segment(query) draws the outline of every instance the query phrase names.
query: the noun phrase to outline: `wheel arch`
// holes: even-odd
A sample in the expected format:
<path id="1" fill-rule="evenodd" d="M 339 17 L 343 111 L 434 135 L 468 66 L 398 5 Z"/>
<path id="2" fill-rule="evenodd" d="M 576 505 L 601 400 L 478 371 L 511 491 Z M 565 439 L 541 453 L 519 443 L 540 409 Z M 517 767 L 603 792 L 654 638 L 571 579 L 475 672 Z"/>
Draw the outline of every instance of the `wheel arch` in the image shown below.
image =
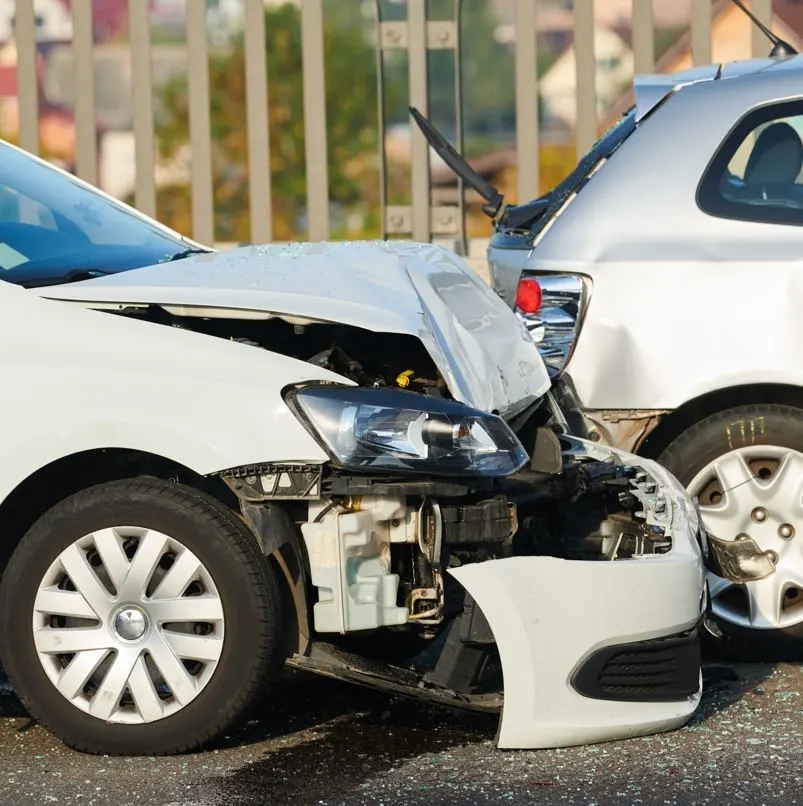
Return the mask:
<path id="1" fill-rule="evenodd" d="M 97 484 L 142 476 L 151 476 L 183 484 L 209 496 L 236 518 L 244 522 L 253 535 L 274 571 L 281 590 L 283 605 L 283 627 L 289 653 L 304 647 L 304 637 L 309 635 L 306 589 L 306 557 L 286 509 L 280 505 L 271 505 L 276 524 L 280 524 L 283 540 L 275 543 L 265 539 L 265 530 L 258 531 L 260 523 L 241 507 L 239 499 L 218 475 L 202 476 L 179 462 L 157 454 L 124 448 L 99 448 L 84 451 L 59 458 L 40 468 L 18 484 L 0 504 L 0 577 L 19 542 L 31 526 L 52 507 L 69 496 Z"/>
<path id="2" fill-rule="evenodd" d="M 0 532 L 3 536 L 0 546 L 0 573 L 20 539 L 35 521 L 56 504 L 73 494 L 100 483 L 142 476 L 152 476 L 167 480 L 171 479 L 206 493 L 229 508 L 236 504 L 236 498 L 219 478 L 201 476 L 178 462 L 156 454 L 123 448 L 97 448 L 63 456 L 39 468 L 16 485 L 0 504 Z"/>
<path id="3" fill-rule="evenodd" d="M 684 403 L 672 412 L 663 416 L 657 426 L 642 443 L 638 450 L 640 455 L 653 459 L 658 459 L 666 448 L 679 436 L 691 426 L 707 417 L 737 406 L 748 405 L 774 404 L 791 406 L 803 410 L 803 387 L 793 385 L 761 383 L 727 387 L 704 394 Z"/>

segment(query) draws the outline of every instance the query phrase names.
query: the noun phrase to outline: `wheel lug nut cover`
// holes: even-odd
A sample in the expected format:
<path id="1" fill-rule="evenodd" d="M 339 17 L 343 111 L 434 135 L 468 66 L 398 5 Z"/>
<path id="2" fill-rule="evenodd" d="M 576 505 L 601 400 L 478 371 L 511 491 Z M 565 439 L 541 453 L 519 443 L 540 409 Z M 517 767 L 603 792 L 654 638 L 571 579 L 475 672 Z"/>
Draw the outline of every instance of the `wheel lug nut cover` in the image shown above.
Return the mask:
<path id="1" fill-rule="evenodd" d="M 790 539 L 794 537 L 795 533 L 795 527 L 788 523 L 783 523 L 778 529 L 778 535 L 783 539 Z"/>
<path id="2" fill-rule="evenodd" d="M 766 521 L 768 517 L 767 511 L 762 507 L 757 507 L 752 511 L 751 516 L 753 521 L 757 523 L 762 523 Z"/>

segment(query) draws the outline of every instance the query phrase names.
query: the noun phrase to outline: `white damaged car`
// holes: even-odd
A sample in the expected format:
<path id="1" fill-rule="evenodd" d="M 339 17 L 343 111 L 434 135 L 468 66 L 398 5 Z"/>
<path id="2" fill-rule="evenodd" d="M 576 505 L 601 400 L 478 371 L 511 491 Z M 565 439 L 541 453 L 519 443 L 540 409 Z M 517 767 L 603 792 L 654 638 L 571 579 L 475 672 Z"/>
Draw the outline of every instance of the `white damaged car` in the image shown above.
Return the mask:
<path id="1" fill-rule="evenodd" d="M 8 145 L 0 144 L 0 324 L 4 346 L 0 438 L 0 519 L 4 545 L 0 608 L 0 653 L 11 683 L 32 715 L 74 748 L 101 753 L 169 753 L 192 749 L 221 735 L 271 687 L 283 665 L 464 708 L 502 711 L 497 745 L 507 748 L 549 747 L 626 737 L 680 726 L 696 710 L 701 691 L 697 629 L 707 604 L 698 517 L 680 485 L 656 463 L 564 436 L 537 348 L 511 311 L 452 253 L 427 245 L 381 243 L 255 247 L 220 253 L 205 250 L 66 174 Z"/>

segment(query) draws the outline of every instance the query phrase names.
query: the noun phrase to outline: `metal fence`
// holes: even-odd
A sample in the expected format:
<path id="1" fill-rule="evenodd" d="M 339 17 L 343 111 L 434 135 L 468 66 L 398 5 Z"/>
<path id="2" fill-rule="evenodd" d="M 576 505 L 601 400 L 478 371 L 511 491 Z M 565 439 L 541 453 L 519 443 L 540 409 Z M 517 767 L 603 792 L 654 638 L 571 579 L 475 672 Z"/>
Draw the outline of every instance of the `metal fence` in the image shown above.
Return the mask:
<path id="1" fill-rule="evenodd" d="M 330 236 L 326 115 L 324 91 L 325 71 L 322 0 L 301 0 L 308 238 L 322 241 Z M 187 0 L 186 25 L 188 64 L 193 238 L 210 243 L 215 239 L 206 3 L 202 0 Z M 266 65 L 264 0 L 243 0 L 248 143 L 256 145 L 249 152 L 250 206 L 261 213 L 250 217 L 252 242 L 271 241 L 271 181 L 268 146 L 268 102 Z M 406 21 L 383 22 L 378 0 L 375 2 L 376 45 L 381 85 L 383 53 L 392 48 L 408 50 L 410 103 L 426 114 L 428 97 L 427 57 L 431 49 L 452 49 L 460 59 L 460 0 L 454 0 L 454 20 L 428 20 L 426 0 L 406 0 Z M 129 35 L 133 75 L 132 98 L 136 164 L 135 205 L 152 216 L 156 213 L 154 109 L 151 77 L 149 3 L 144 0 L 129 0 Z M 515 28 L 533 35 L 517 37 L 515 56 L 517 180 L 519 200 L 539 195 L 539 164 L 532 157 L 539 144 L 536 22 L 540 0 L 516 0 Z M 389 207 L 381 193 L 383 234 L 406 235 L 422 241 L 448 236 L 465 244 L 463 207 L 432 207 L 429 150 L 419 131 L 411 132 L 411 205 Z M 98 161 L 93 92 L 93 37 L 91 0 L 72 0 L 76 134 L 76 171 L 83 178 L 97 184 Z M 597 137 L 594 37 L 594 0 L 573 1 L 573 33 L 576 58 L 577 150 L 584 153 Z M 20 113 L 18 138 L 22 147 L 36 154 L 39 148 L 36 28 L 33 0 L 16 0 L 17 83 Z M 635 72 L 651 72 L 654 67 L 653 6 L 651 0 L 633 0 L 632 27 Z M 691 0 L 691 49 L 695 65 L 711 61 L 712 0 Z M 771 22 L 771 0 L 753 0 L 752 9 L 763 22 Z M 757 29 L 753 34 L 752 52 L 763 55 L 768 47 Z M 378 119 L 382 133 L 382 92 Z"/>

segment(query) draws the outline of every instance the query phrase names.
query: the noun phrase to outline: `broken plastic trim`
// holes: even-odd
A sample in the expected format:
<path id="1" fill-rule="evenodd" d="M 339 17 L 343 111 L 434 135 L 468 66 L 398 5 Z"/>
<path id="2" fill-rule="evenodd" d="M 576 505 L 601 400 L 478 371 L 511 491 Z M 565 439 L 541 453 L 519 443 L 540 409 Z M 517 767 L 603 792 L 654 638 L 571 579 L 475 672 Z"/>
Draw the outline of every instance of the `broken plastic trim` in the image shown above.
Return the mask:
<path id="1" fill-rule="evenodd" d="M 322 469 L 320 465 L 262 464 L 229 469 L 220 473 L 220 477 L 239 498 L 245 501 L 254 502 L 269 500 L 287 500 L 316 499 L 321 497 L 321 485 Z"/>
<path id="2" fill-rule="evenodd" d="M 754 539 L 746 536 L 730 541 L 722 540 L 709 534 L 707 538 L 708 550 L 706 558 L 706 568 L 717 576 L 735 583 L 744 583 L 763 579 L 775 572 L 775 560 L 772 551 L 762 551 Z"/>
<path id="3" fill-rule="evenodd" d="M 581 695 L 589 698 L 627 702 L 673 702 L 694 696 L 699 689 L 700 666 L 701 662 L 698 627 L 683 633 L 644 641 L 624 643 L 600 648 L 590 655 L 572 675 L 571 685 Z"/>

